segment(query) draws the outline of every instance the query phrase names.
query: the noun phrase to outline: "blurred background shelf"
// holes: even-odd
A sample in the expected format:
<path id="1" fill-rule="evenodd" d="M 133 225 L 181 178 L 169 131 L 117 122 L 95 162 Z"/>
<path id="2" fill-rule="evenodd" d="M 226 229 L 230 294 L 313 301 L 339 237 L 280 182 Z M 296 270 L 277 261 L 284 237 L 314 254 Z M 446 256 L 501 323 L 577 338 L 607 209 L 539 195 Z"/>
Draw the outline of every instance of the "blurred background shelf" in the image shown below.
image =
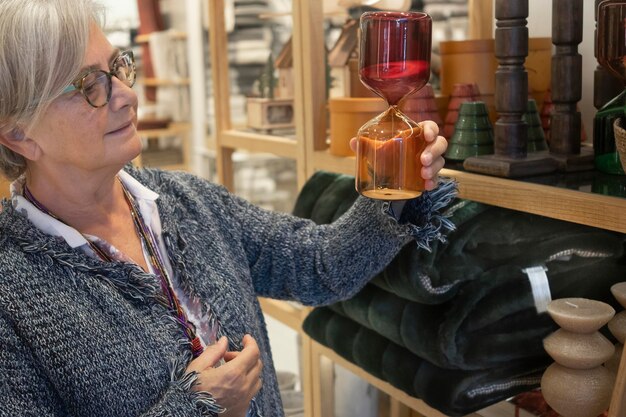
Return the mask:
<path id="1" fill-rule="evenodd" d="M 190 78 L 178 79 L 170 79 L 148 78 L 144 78 L 139 80 L 140 83 L 146 86 L 151 87 L 158 87 L 181 86 L 185 86 L 185 87 L 190 85 Z"/>

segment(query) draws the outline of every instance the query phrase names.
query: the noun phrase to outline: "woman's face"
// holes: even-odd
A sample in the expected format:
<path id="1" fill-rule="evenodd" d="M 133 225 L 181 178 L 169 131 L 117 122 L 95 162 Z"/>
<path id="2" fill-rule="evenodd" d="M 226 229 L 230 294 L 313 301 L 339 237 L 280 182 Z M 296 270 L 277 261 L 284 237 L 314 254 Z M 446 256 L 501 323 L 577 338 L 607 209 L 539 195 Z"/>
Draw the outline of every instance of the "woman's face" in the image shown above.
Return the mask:
<path id="1" fill-rule="evenodd" d="M 134 91 L 113 76 L 111 97 L 109 103 L 97 109 L 90 105 L 80 91 L 76 90 L 64 94 L 53 101 L 36 125 L 26 131 L 26 136 L 37 143 L 39 150 L 36 157 L 27 162 L 32 172 L 40 172 L 48 174 L 69 173 L 77 171 L 82 173 L 106 170 L 116 172 L 141 152 L 141 141 L 136 131 L 137 119 L 137 97 Z M 82 68 L 95 68 L 109 72 L 112 61 L 119 55 L 119 51 L 112 47 L 102 32 L 96 25 L 92 25 L 89 41 Z"/>

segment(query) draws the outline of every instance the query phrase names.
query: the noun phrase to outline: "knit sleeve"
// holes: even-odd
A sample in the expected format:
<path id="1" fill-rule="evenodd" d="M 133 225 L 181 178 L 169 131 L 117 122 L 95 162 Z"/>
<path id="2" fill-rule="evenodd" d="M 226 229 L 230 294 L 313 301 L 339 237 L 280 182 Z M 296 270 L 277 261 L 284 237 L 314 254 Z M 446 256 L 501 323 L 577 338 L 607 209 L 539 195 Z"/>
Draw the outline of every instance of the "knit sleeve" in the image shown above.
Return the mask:
<path id="1" fill-rule="evenodd" d="M 414 239 L 420 247 L 428 248 L 430 241 L 443 238 L 446 230 L 452 228 L 451 222 L 437 214 L 454 196 L 454 184 L 448 184 L 405 205 L 399 220 L 391 213 L 389 204 L 361 197 L 354 204 L 345 214 L 331 224 L 317 225 L 311 221 L 284 214 L 263 210 L 235 196 L 230 196 L 230 212 L 240 228 L 243 246 L 246 250 L 256 290 L 259 295 L 282 299 L 294 299 L 309 305 L 327 304 L 352 296 L 370 279 L 387 265 L 404 245 Z"/>
<path id="2" fill-rule="evenodd" d="M 28 347 L 23 344 L 14 329 L 4 315 L 0 314 L 0 417 L 35 416 L 39 417 L 62 416 L 68 415 L 60 399 L 56 396 L 53 388 L 40 368 L 37 364 Z"/>

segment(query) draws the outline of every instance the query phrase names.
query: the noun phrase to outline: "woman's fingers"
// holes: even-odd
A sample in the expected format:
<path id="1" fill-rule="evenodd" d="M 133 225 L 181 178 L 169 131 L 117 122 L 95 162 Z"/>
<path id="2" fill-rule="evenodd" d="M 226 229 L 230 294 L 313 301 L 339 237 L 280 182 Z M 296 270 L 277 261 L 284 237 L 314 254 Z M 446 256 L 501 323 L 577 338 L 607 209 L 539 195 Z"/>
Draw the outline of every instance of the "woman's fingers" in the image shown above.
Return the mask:
<path id="1" fill-rule="evenodd" d="M 429 166 L 440 159 L 447 149 L 448 144 L 446 139 L 442 136 L 437 136 L 435 140 L 431 142 L 427 145 L 420 158 L 423 166 Z"/>
<path id="2" fill-rule="evenodd" d="M 438 175 L 440 171 L 443 167 L 445 163 L 444 157 L 439 156 L 431 165 L 427 166 L 423 166 L 421 170 L 421 176 L 425 181 L 424 185 L 426 190 L 431 190 L 437 187 L 438 181 Z"/>
<path id="3" fill-rule="evenodd" d="M 214 367 L 225 355 L 228 345 L 227 337 L 222 337 L 215 343 L 206 347 L 202 354 L 192 361 L 189 365 L 187 369 L 188 372 L 194 371 L 199 372 L 207 368 Z"/>
<path id="4" fill-rule="evenodd" d="M 422 128 L 424 132 L 424 137 L 427 142 L 433 142 L 437 137 L 439 133 L 439 128 L 437 124 L 433 121 L 429 120 L 421 122 L 419 124 Z"/>
<path id="5" fill-rule="evenodd" d="M 356 137 L 354 137 L 350 139 L 349 145 L 351 150 L 356 153 L 357 151 L 357 141 Z"/>
<path id="6" fill-rule="evenodd" d="M 198 373 L 197 383 L 192 389 L 210 392 L 218 404 L 226 408 L 225 416 L 235 416 L 244 415 L 249 405 L 250 400 L 256 395 L 262 386 L 261 375 L 263 366 L 260 356 L 260 351 L 254 338 L 247 334 L 242 340 L 242 350 L 238 352 L 225 352 L 227 342 L 225 338 L 221 339 L 215 344 L 207 347 L 204 353 L 191 362 L 187 369 L 188 372 L 193 371 Z M 226 362 L 217 368 L 213 366 L 222 356 Z"/>
<path id="7" fill-rule="evenodd" d="M 439 135 L 439 127 L 434 121 L 424 121 L 419 124 L 423 130 L 423 135 L 427 144 L 420 156 L 420 161 L 422 166 L 420 174 L 425 181 L 425 188 L 428 190 L 434 189 L 437 185 L 438 181 L 438 174 L 443 167 L 445 162 L 443 155 L 447 149 L 448 143 L 444 137 Z M 365 154 L 375 146 L 375 152 L 380 153 L 379 158 L 380 165 L 389 169 L 394 167 L 394 163 L 385 163 L 385 157 L 393 157 L 399 150 L 397 141 L 392 141 L 379 142 L 371 140 L 362 140 L 360 146 L 362 146 L 362 150 Z M 357 143 L 357 139 L 353 137 L 350 141 L 350 146 L 353 151 L 356 151 Z"/>

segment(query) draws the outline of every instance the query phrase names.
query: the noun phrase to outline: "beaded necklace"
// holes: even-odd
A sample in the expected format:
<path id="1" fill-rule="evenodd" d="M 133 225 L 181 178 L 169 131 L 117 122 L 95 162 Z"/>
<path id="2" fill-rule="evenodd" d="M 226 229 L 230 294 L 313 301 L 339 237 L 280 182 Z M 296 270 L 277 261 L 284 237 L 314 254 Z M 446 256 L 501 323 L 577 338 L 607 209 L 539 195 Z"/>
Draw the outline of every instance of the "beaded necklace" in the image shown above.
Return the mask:
<path id="1" fill-rule="evenodd" d="M 192 353 L 194 358 L 198 357 L 202 353 L 203 348 L 194 325 L 189 321 L 176 296 L 171 286 L 171 281 L 167 269 L 166 269 L 154 235 L 151 230 L 146 224 L 137 206 L 135 199 L 126 188 L 118 176 L 118 178 L 123 190 L 125 199 L 130 211 L 137 234 L 148 252 L 150 264 L 155 274 L 159 279 L 165 300 L 161 303 L 172 310 L 178 322 L 191 344 Z M 59 221 L 65 224 L 65 222 L 52 213 L 35 198 L 24 183 L 23 192 L 23 196 L 36 207 L 41 211 L 49 215 Z M 99 258 L 106 262 L 111 262 L 112 258 L 96 244 L 88 239 L 86 239 L 89 246 Z"/>

